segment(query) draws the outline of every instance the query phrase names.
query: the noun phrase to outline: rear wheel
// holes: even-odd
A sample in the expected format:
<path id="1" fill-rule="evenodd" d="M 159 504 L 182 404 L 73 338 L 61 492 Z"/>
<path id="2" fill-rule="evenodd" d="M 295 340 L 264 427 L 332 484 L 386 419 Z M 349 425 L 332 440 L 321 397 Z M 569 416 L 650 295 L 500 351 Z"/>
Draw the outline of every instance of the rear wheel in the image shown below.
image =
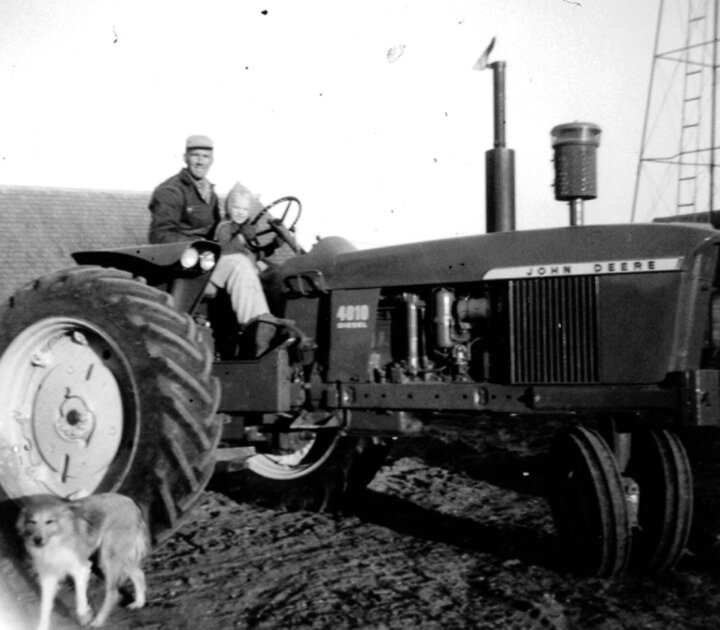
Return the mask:
<path id="1" fill-rule="evenodd" d="M 68 498 L 112 490 L 132 497 L 145 512 L 155 543 L 166 538 L 179 527 L 208 482 L 214 468 L 214 454 L 221 428 L 215 416 L 220 388 L 211 373 L 211 352 L 200 340 L 192 319 L 173 310 L 170 295 L 140 283 L 124 272 L 93 267 L 78 267 L 37 280 L 14 294 L 0 322 L 0 499 L 16 499 L 29 494 L 48 493 Z"/>

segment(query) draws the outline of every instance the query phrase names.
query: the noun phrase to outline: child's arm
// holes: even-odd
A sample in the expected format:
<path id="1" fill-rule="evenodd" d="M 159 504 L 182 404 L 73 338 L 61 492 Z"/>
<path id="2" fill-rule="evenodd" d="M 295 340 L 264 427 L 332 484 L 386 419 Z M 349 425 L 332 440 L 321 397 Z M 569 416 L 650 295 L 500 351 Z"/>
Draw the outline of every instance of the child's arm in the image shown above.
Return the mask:
<path id="1" fill-rule="evenodd" d="M 216 227 L 213 239 L 221 245 L 227 245 L 232 239 L 232 226 L 230 221 L 221 221 Z"/>

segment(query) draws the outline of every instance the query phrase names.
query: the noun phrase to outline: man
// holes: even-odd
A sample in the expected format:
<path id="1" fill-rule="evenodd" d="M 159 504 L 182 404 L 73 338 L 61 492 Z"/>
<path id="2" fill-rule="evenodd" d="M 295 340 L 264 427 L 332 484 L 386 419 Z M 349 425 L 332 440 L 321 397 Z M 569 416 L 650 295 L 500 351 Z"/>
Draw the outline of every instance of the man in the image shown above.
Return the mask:
<path id="1" fill-rule="evenodd" d="M 220 218 L 218 198 L 206 176 L 209 169 L 213 162 L 213 141 L 206 136 L 194 135 L 187 138 L 184 159 L 186 167 L 162 183 L 154 190 L 149 207 L 152 216 L 149 237 L 150 243 L 163 243 L 183 241 L 211 237 L 213 231 Z"/>
<path id="2" fill-rule="evenodd" d="M 149 205 L 151 220 L 149 239 L 151 243 L 164 243 L 213 238 L 213 233 L 220 219 L 218 198 L 206 176 L 213 161 L 213 142 L 208 136 L 193 135 L 187 138 L 184 156 L 185 168 L 159 185 L 153 192 Z M 253 261 L 243 254 L 236 253 L 221 257 L 211 277 L 210 283 L 218 288 L 226 290 L 229 295 L 238 323 L 243 326 L 252 319 L 269 313 L 268 305 Z"/>

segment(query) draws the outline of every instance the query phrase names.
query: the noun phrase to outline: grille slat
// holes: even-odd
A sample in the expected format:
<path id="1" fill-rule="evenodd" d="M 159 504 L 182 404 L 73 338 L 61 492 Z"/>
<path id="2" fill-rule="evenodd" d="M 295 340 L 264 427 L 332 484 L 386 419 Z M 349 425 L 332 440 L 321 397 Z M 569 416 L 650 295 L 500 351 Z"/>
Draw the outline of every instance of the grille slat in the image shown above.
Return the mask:
<path id="1" fill-rule="evenodd" d="M 567 277 L 510 281 L 511 381 L 518 384 L 531 383 L 555 384 L 570 383 L 590 383 L 598 381 L 597 324 L 597 276 L 569 276 Z"/>

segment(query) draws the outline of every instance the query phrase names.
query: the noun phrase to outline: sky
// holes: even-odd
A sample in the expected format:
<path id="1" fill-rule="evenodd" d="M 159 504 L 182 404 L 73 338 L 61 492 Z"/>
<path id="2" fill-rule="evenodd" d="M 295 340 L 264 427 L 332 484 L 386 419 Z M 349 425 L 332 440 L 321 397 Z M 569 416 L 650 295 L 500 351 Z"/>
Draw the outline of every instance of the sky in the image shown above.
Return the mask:
<path id="1" fill-rule="evenodd" d="M 215 141 L 215 162 L 209 175 L 221 197 L 239 180 L 268 203 L 285 195 L 297 196 L 304 206 L 298 234 L 306 248 L 319 236 L 342 235 L 361 248 L 479 233 L 485 231 L 485 152 L 492 147 L 492 71 L 473 71 L 473 65 L 494 36 L 497 40 L 489 61 L 507 62 L 507 142 L 516 154 L 516 223 L 518 230 L 567 225 L 568 206 L 554 199 L 550 130 L 558 124 L 576 121 L 593 122 L 603 129 L 598 156 L 598 199 L 585 203 L 586 223 L 629 222 L 651 68 L 658 7 L 657 0 L 204 0 L 0 0 L 0 184 L 148 191 L 181 168 L 186 135 L 209 134 Z"/>

